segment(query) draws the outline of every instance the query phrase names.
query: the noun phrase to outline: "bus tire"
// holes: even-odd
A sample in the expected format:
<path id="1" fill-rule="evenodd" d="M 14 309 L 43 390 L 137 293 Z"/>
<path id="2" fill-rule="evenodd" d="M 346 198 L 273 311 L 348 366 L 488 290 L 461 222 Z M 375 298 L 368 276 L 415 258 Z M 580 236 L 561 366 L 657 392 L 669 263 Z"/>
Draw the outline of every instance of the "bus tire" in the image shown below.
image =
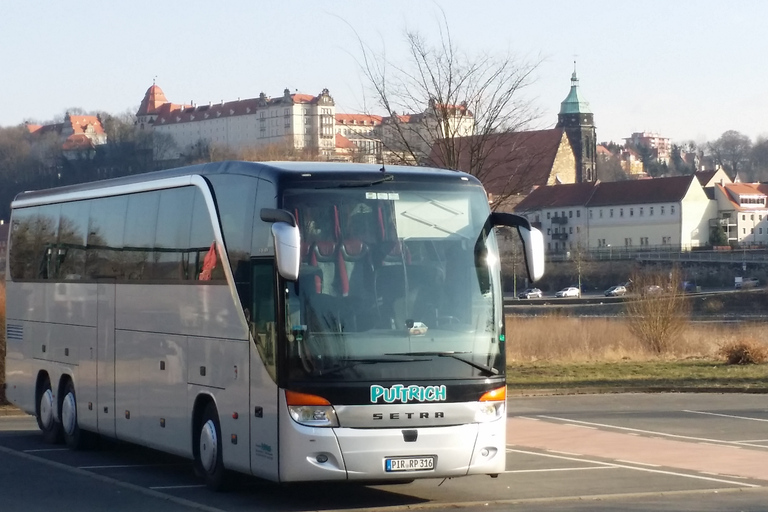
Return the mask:
<path id="1" fill-rule="evenodd" d="M 56 409 L 57 405 L 53 395 L 50 379 L 46 374 L 42 379 L 38 391 L 36 413 L 36 417 L 39 428 L 42 432 L 44 441 L 51 444 L 60 444 L 63 440 L 63 433 L 61 424 L 56 418 Z"/>
<path id="2" fill-rule="evenodd" d="M 73 382 L 69 380 L 64 389 L 64 396 L 61 407 L 61 422 L 64 440 L 69 448 L 73 450 L 81 450 L 87 447 L 88 443 L 88 433 L 81 430 L 79 426 L 77 411 L 77 403 L 75 389 Z"/>
<path id="3" fill-rule="evenodd" d="M 198 448 L 195 452 L 195 472 L 203 477 L 207 486 L 212 490 L 217 491 L 226 490 L 227 478 L 223 462 L 222 449 L 221 429 L 216 407 L 213 402 L 209 402 L 205 408 L 197 435 Z"/>

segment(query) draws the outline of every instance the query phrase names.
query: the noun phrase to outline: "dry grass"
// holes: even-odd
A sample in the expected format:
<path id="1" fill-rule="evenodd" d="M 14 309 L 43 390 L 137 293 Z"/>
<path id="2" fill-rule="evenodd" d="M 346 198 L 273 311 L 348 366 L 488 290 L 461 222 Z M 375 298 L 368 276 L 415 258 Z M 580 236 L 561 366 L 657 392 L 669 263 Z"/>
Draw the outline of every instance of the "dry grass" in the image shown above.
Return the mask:
<path id="1" fill-rule="evenodd" d="M 582 318 L 555 316 L 537 317 L 506 317 L 507 358 L 510 363 L 545 362 L 580 363 L 584 362 L 641 361 L 700 359 L 720 359 L 720 349 L 728 344 L 744 340 L 764 339 L 764 326 L 751 324 L 689 323 L 670 343 L 668 352 L 660 355 L 644 346 L 631 332 L 627 321 L 619 319 L 595 318 Z"/>
<path id="2" fill-rule="evenodd" d="M 745 338 L 747 339 L 733 340 L 728 342 L 719 348 L 718 354 L 728 364 L 736 364 L 740 365 L 753 364 L 760 364 L 768 362 L 768 345 L 754 339 Z"/>

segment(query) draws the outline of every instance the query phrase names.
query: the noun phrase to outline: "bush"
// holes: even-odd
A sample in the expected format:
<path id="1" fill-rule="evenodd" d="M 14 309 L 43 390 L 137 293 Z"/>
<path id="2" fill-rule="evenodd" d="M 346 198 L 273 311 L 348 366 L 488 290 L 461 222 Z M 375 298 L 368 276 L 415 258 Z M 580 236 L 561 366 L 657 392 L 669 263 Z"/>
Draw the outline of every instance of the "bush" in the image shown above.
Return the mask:
<path id="1" fill-rule="evenodd" d="M 718 356 L 723 358 L 727 364 L 736 364 L 741 365 L 765 363 L 768 359 L 768 347 L 765 345 L 753 339 L 746 339 L 748 340 L 732 341 L 720 347 L 718 351 Z"/>
<path id="2" fill-rule="evenodd" d="M 690 314 L 691 304 L 681 287 L 680 271 L 674 268 L 670 273 L 654 271 L 639 272 L 633 275 L 631 291 L 637 296 L 633 299 L 625 301 L 625 310 L 628 318 L 630 330 L 649 352 L 659 355 L 664 355 L 675 350 L 675 344 L 681 340 L 679 336 L 688 324 Z"/>

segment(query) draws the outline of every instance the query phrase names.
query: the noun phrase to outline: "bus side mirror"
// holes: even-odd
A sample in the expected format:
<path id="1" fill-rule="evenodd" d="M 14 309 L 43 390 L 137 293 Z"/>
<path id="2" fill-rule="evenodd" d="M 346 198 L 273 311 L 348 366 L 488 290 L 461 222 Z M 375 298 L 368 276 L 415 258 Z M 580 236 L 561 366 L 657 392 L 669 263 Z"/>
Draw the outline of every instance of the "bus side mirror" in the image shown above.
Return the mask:
<path id="1" fill-rule="evenodd" d="M 272 234 L 274 242 L 276 262 L 278 271 L 281 276 L 287 280 L 294 281 L 298 280 L 300 261 L 300 232 L 293 214 L 284 210 L 263 208 L 260 212 L 260 217 L 262 221 L 272 223 Z"/>
<path id="2" fill-rule="evenodd" d="M 527 270 L 529 278 L 533 283 L 538 280 L 543 276 L 545 267 L 544 244 L 543 235 L 539 230 L 531 226 L 529 221 L 524 217 L 518 215 L 498 212 L 493 212 L 490 217 L 490 221 L 493 226 L 501 226 L 516 227 L 523 243 Z"/>

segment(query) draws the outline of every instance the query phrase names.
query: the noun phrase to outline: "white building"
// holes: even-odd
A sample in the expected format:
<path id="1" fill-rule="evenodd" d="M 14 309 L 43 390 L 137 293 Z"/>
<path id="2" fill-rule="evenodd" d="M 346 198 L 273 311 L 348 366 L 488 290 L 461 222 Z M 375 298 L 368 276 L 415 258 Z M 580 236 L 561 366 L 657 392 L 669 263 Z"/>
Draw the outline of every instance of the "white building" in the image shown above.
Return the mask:
<path id="1" fill-rule="evenodd" d="M 318 155 L 329 158 L 335 154 L 335 103 L 326 88 L 317 96 L 289 92 L 287 88 L 281 97 L 271 98 L 262 93 L 258 98 L 199 105 L 174 104 L 169 102 L 160 88 L 154 83 L 147 91 L 136 115 L 138 126 L 142 129 L 153 129 L 156 133 L 167 134 L 175 142 L 175 148 L 155 156 L 160 159 L 176 159 L 190 147 L 202 141 L 212 144 L 226 146 L 236 150 L 274 145 L 282 145 L 297 149 L 316 151 Z"/>
<path id="2" fill-rule="evenodd" d="M 732 183 L 719 184 L 714 185 L 715 197 L 719 214 L 712 224 L 723 229 L 729 242 L 751 245 L 768 245 L 768 209 L 766 203 L 768 192 L 768 185 L 764 184 Z"/>
<path id="3" fill-rule="evenodd" d="M 687 249 L 708 244 L 710 220 L 718 217 L 717 202 L 710 200 L 695 175 L 647 180 L 556 185 L 537 188 L 517 206 L 516 211 L 524 214 L 531 221 L 540 223 L 549 252 L 563 252 L 581 248 L 589 249 L 614 248 L 633 250 L 662 246 Z"/>

